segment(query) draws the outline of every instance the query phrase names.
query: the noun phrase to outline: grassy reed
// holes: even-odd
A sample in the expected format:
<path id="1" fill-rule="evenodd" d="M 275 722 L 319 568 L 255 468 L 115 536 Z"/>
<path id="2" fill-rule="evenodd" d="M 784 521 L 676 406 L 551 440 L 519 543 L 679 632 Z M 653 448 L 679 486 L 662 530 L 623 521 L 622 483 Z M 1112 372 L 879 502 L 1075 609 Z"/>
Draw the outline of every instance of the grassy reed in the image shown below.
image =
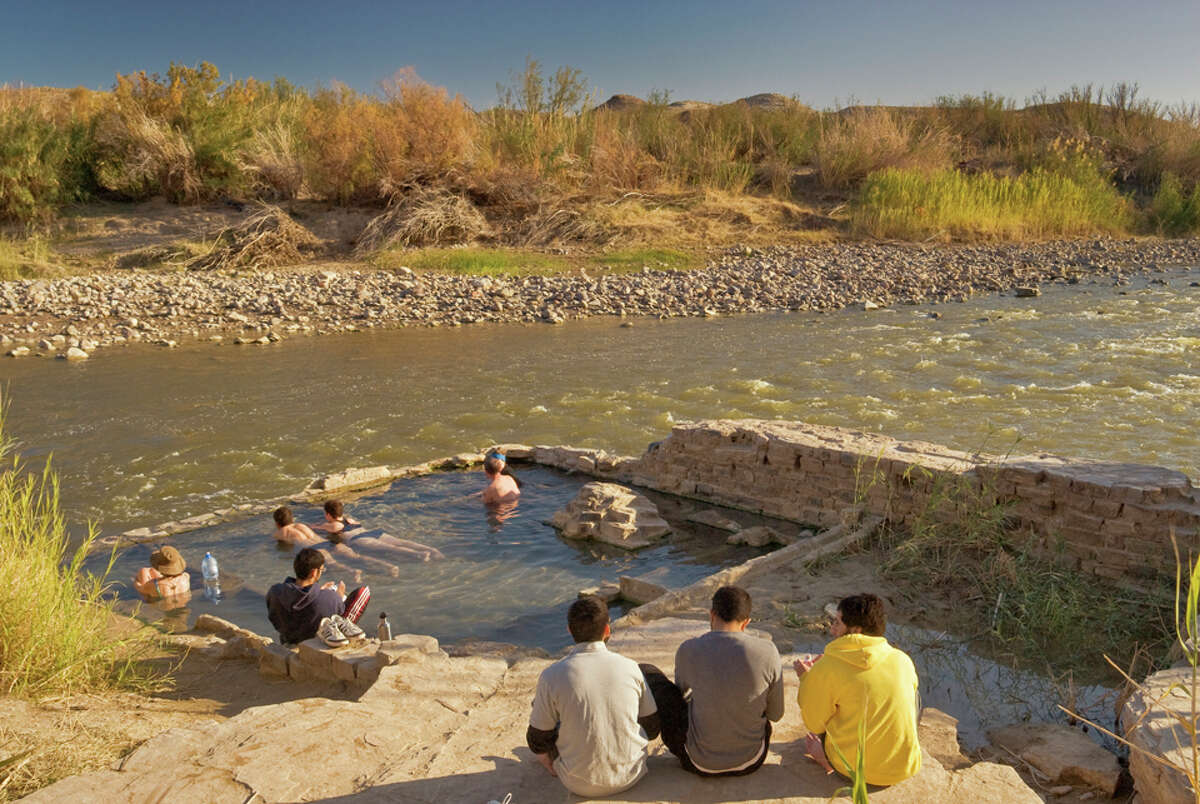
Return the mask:
<path id="1" fill-rule="evenodd" d="M 927 107 L 858 107 L 820 113 L 794 100 L 765 106 L 742 103 L 673 107 L 664 92 L 621 110 L 596 107 L 586 80 L 570 67 L 550 73 L 532 59 L 498 91 L 498 104 L 477 114 L 459 97 L 423 82 L 411 69 L 399 72 L 372 95 L 337 85 L 308 91 L 286 81 L 226 80 L 212 64 L 170 66 L 165 76 L 140 72 L 118 76 L 112 92 L 0 88 L 0 221 L 45 222 L 65 205 L 94 196 L 137 200 L 160 194 L 181 204 L 230 196 L 239 200 L 310 198 L 341 204 L 384 205 L 416 188 L 436 188 L 468 198 L 493 223 L 519 222 L 548 207 L 579 209 L 631 195 L 696 193 L 821 202 L 832 208 L 847 200 L 866 198 L 853 225 L 860 232 L 892 236 L 1017 237 L 1139 231 L 1185 234 L 1196 230 L 1189 200 L 1200 180 L 1200 106 L 1167 107 L 1138 97 L 1136 84 L 1073 87 L 1054 98 L 1042 93 L 1024 104 L 993 95 L 946 97 Z M 1064 140 L 1079 143 L 1093 162 L 1094 175 L 1084 177 L 1055 155 Z M 1116 190 L 1146 204 L 1143 213 L 1131 215 Z M 821 195 L 801 179 L 815 174 Z"/>
<path id="2" fill-rule="evenodd" d="M 82 565 L 95 538 L 94 532 L 72 547 L 58 504 L 58 483 L 48 464 L 41 473 L 28 471 L 17 459 L 0 423 L 0 583 L 0 694 L 41 697 L 57 694 L 75 694 L 144 687 L 150 680 L 139 667 L 138 660 L 153 644 L 153 630 L 141 626 L 120 634 L 114 626 L 113 603 L 105 598 L 107 570 L 96 576 L 85 571 Z"/>
<path id="3" fill-rule="evenodd" d="M 941 170 L 930 173 L 909 169 L 889 168 L 867 177 L 850 217 L 854 231 L 875 237 L 915 240 L 938 239 L 1018 239 L 1122 233 L 1128 230 L 1134 219 L 1128 201 L 1100 174 L 1078 176 L 1036 168 L 1015 178 L 984 173 L 970 175 L 952 170 Z"/>

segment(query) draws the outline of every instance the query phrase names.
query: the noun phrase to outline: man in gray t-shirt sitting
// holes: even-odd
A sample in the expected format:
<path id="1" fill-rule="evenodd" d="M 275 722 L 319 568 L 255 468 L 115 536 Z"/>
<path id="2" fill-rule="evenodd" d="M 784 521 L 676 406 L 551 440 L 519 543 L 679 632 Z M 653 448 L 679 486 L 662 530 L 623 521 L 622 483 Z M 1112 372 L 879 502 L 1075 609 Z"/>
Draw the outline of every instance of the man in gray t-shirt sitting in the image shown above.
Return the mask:
<path id="1" fill-rule="evenodd" d="M 605 648 L 611 633 L 607 605 L 594 595 L 576 599 L 567 612 L 568 628 L 576 644 L 567 656 L 546 668 L 539 677 L 527 732 L 527 745 L 546 769 L 574 793 L 587 797 L 604 797 L 630 788 L 646 773 L 646 746 L 659 732 L 655 704 L 637 663 Z"/>
<path id="2" fill-rule="evenodd" d="M 678 757 L 684 769 L 702 776 L 746 775 L 758 769 L 764 762 L 769 749 L 771 722 L 780 720 L 784 712 L 783 678 L 780 656 L 772 642 L 744 634 L 750 620 L 751 598 L 741 587 L 726 586 L 715 591 L 710 612 L 711 632 L 684 642 L 676 652 L 674 685 L 653 665 L 640 665 L 657 705 L 664 744 Z"/>

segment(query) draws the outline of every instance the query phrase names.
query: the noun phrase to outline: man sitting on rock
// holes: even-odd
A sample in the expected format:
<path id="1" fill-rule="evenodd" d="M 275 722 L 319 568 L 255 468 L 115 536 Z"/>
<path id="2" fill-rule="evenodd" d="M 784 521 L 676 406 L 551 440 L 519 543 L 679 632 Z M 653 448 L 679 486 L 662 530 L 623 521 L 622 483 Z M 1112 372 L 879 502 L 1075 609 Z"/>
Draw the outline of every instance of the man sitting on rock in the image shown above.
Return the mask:
<path id="1" fill-rule="evenodd" d="M 586 596 L 574 601 L 567 612 L 568 629 L 576 644 L 571 653 L 544 670 L 538 679 L 527 736 L 528 746 L 540 762 L 572 792 L 585 797 L 605 797 L 629 789 L 646 774 L 646 745 L 660 732 L 654 702 L 636 662 L 607 650 L 610 629 L 607 605 L 596 596 Z"/>
<path id="2" fill-rule="evenodd" d="M 653 665 L 641 665 L 658 707 L 664 744 L 679 759 L 683 769 L 702 776 L 734 776 L 752 773 L 762 765 L 768 753 L 772 722 L 779 721 L 785 712 L 780 655 L 772 642 L 745 634 L 751 611 L 751 596 L 738 586 L 726 586 L 718 589 L 711 600 L 710 633 L 685 641 L 676 652 L 674 685 Z"/>
<path id="3" fill-rule="evenodd" d="M 266 596 L 269 620 L 279 633 L 281 643 L 294 644 L 318 636 L 329 646 L 345 645 L 351 638 L 362 636 L 364 631 L 355 624 L 363 613 L 370 598 L 370 588 L 362 585 L 346 596 L 344 582 L 318 584 L 325 567 L 325 559 L 321 552 L 312 548 L 303 548 L 296 554 L 293 564 L 295 575 L 271 587 Z"/>
<path id="4" fill-rule="evenodd" d="M 865 726 L 865 782 L 874 785 L 892 785 L 917 774 L 922 764 L 917 735 L 918 681 L 913 662 L 905 653 L 891 646 L 884 637 L 886 622 L 883 600 L 873 594 L 860 594 L 840 600 L 830 631 L 834 637 L 821 657 L 805 657 L 793 663 L 800 678 L 798 701 L 805 726 L 809 729 L 808 755 L 828 769 L 849 777 L 857 762 L 860 723 Z"/>

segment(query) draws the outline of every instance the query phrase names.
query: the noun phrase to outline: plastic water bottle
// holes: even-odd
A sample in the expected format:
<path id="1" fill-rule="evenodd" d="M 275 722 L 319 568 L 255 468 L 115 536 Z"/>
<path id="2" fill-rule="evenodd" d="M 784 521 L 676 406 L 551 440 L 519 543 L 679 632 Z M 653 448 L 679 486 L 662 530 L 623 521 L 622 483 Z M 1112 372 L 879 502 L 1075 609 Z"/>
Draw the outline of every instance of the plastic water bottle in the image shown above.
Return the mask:
<path id="1" fill-rule="evenodd" d="M 387 641 L 392 639 L 392 630 L 390 624 L 386 618 L 386 612 L 380 614 L 379 623 L 377 629 L 377 638 L 381 641 Z"/>
<path id="2" fill-rule="evenodd" d="M 211 552 L 206 552 L 201 564 L 201 569 L 204 582 L 204 591 L 205 597 L 214 602 L 218 601 L 222 598 L 219 582 L 219 570 L 217 560 L 212 556 Z"/>

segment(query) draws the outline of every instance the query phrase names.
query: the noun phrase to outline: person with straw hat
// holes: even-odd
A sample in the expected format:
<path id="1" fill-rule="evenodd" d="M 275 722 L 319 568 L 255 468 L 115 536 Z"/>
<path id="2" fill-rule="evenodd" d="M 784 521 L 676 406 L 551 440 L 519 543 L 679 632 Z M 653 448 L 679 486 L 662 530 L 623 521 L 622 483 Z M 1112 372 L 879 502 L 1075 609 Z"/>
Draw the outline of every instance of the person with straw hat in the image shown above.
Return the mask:
<path id="1" fill-rule="evenodd" d="M 186 564 L 180 553 L 173 546 L 163 545 L 152 553 L 150 559 L 151 566 L 141 568 L 133 579 L 135 588 L 148 601 L 185 595 L 190 592 L 190 580 L 186 570 Z"/>

